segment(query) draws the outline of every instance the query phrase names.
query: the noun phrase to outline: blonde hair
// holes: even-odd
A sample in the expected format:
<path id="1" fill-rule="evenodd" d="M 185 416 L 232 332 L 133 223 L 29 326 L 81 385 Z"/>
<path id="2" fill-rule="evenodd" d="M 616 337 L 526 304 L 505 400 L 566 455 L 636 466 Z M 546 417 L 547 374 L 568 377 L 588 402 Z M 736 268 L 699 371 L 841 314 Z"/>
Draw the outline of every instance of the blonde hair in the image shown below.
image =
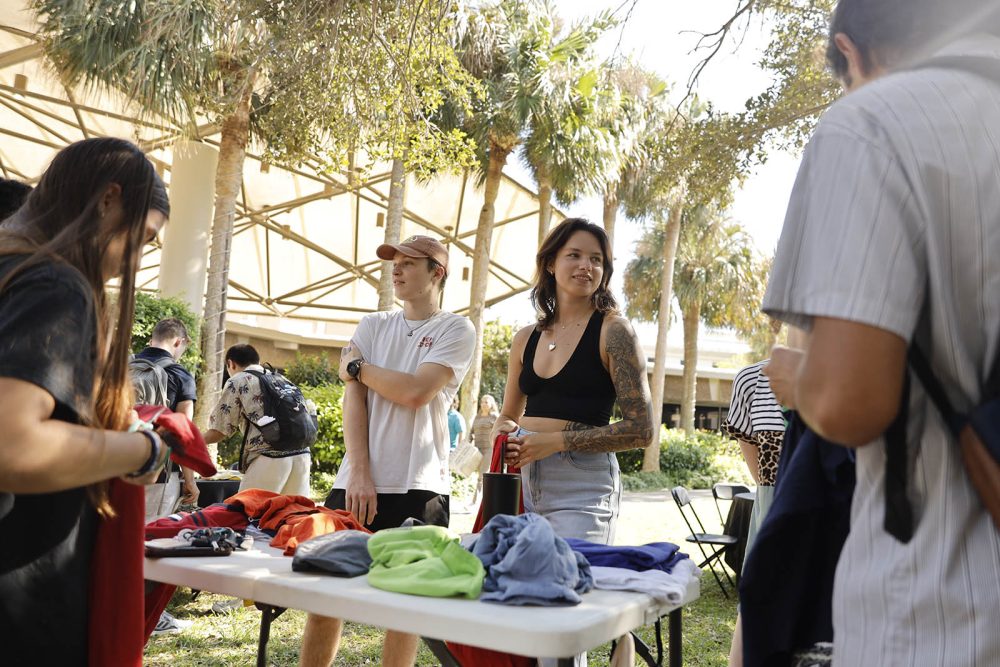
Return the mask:
<path id="1" fill-rule="evenodd" d="M 489 408 L 489 415 L 499 415 L 498 405 L 496 399 L 492 395 L 488 394 L 484 394 L 480 399 L 479 413 L 482 414 L 482 401 L 485 400 L 487 401 Z"/>

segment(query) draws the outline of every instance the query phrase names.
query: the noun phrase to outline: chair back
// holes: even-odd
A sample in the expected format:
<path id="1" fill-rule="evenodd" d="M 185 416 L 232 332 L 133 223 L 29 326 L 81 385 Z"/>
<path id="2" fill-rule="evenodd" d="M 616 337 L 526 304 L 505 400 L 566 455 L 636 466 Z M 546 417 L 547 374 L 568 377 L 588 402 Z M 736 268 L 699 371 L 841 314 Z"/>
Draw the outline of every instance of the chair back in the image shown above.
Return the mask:
<path id="1" fill-rule="evenodd" d="M 728 483 L 716 483 L 712 488 L 715 499 L 732 501 L 738 493 L 749 493 L 749 488 L 744 485 Z"/>
<path id="2" fill-rule="evenodd" d="M 699 533 L 707 533 L 692 504 L 689 492 L 684 486 L 678 486 L 671 489 L 671 494 L 678 508 L 685 523 L 692 534 Z M 684 509 L 686 506 L 696 521 L 700 531 L 695 530 Z"/>
<path id="3" fill-rule="evenodd" d="M 737 494 L 749 492 L 749 488 L 744 485 L 729 483 L 717 483 L 712 486 L 713 497 L 719 516 L 721 525 L 725 525 L 725 519 L 721 511 L 720 500 L 733 501 Z"/>

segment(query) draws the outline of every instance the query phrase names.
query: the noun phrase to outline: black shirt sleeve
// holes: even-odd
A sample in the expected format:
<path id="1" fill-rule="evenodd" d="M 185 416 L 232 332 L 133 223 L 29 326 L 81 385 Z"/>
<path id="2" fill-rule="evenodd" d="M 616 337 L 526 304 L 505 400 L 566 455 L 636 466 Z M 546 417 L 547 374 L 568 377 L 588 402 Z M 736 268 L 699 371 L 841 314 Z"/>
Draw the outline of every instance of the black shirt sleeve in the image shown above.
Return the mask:
<path id="1" fill-rule="evenodd" d="M 47 263 L 29 268 L 18 274 L 0 293 L 0 377 L 14 378 L 33 383 L 50 393 L 56 401 L 55 418 L 74 422 L 90 412 L 96 361 L 96 319 L 92 294 L 82 277 L 71 267 L 53 263 Z M 0 279 L 19 262 L 14 257 L 0 260 Z"/>
<path id="2" fill-rule="evenodd" d="M 176 409 L 178 403 L 185 401 L 196 401 L 196 383 L 193 377 L 184 367 L 179 364 L 174 364 L 168 368 L 175 391 L 171 409 Z"/>

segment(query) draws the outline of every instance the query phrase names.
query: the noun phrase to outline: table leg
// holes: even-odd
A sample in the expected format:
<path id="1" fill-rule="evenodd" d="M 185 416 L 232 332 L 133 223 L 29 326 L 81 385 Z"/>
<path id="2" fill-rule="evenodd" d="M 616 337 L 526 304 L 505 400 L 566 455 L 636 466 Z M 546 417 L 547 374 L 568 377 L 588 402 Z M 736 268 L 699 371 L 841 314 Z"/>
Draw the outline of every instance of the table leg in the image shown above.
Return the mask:
<path id="1" fill-rule="evenodd" d="M 461 667 L 453 655 L 448 648 L 445 642 L 441 640 L 422 637 L 424 642 L 440 662 L 443 667 Z"/>
<path id="2" fill-rule="evenodd" d="M 254 604 L 262 613 L 259 635 L 257 658 L 257 667 L 267 667 L 267 647 L 269 639 L 271 623 L 283 613 L 287 610 L 281 607 L 277 607 L 258 602 Z"/>
<path id="3" fill-rule="evenodd" d="M 682 667 L 682 620 L 681 615 L 682 609 L 678 608 L 670 613 L 668 619 L 668 646 L 669 654 L 668 661 L 669 667 Z"/>

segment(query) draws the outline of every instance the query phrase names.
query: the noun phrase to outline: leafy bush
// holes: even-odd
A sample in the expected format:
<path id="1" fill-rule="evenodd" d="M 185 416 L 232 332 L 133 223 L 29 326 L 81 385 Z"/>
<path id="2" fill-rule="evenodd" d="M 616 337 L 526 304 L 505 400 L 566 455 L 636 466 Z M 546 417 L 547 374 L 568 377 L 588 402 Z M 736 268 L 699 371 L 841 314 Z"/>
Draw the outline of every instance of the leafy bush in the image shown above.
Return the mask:
<path id="1" fill-rule="evenodd" d="M 629 474 L 641 472 L 645 450 L 641 449 L 632 449 L 634 450 L 619 451 L 616 454 L 622 474 Z"/>
<path id="2" fill-rule="evenodd" d="M 720 481 L 729 481 L 753 485 L 738 446 L 734 441 L 718 432 L 710 431 L 698 431 L 688 438 L 680 429 L 661 430 L 660 472 L 641 472 L 643 450 L 632 450 L 618 453 L 619 464 L 623 474 L 623 485 L 626 490 L 637 491 L 661 489 L 679 485 L 695 488 L 707 488 Z"/>
<path id="3" fill-rule="evenodd" d="M 337 371 L 333 367 L 326 352 L 318 355 L 307 355 L 297 354 L 295 360 L 284 368 L 283 374 L 292 382 L 300 387 L 306 386 L 317 387 L 340 383 Z"/>
<path id="4" fill-rule="evenodd" d="M 650 491 L 656 491 L 675 486 L 671 477 L 663 472 L 640 472 L 642 471 L 622 475 L 622 486 L 625 491 L 641 492 Z"/>
<path id="5" fill-rule="evenodd" d="M 312 458 L 314 478 L 319 473 L 335 474 L 341 463 L 346 452 L 343 433 L 343 385 L 338 383 L 318 386 L 299 385 L 304 397 L 313 401 L 316 405 L 318 417 L 318 429 L 317 440 L 312 449 Z"/>
<path id="6" fill-rule="evenodd" d="M 199 342 L 200 338 L 200 318 L 194 313 L 186 302 L 178 298 L 161 296 L 157 293 L 140 292 L 136 292 L 135 311 L 132 328 L 131 347 L 133 353 L 138 353 L 148 345 L 153 328 L 160 320 L 172 317 L 182 320 L 189 333 L 190 343 L 179 362 L 198 379 L 202 371 L 203 361 Z"/>
<path id="7" fill-rule="evenodd" d="M 311 494 L 312 498 L 320 503 L 324 502 L 328 496 L 332 488 L 335 481 L 336 475 L 332 473 L 313 471 L 310 479 Z"/>
<path id="8" fill-rule="evenodd" d="M 223 440 L 218 443 L 218 451 L 219 467 L 223 469 L 228 469 L 238 462 L 243 440 L 243 433 L 240 431 L 236 431 L 228 438 Z"/>
<path id="9" fill-rule="evenodd" d="M 485 394 L 491 394 L 500 405 L 502 402 L 507 378 L 508 360 L 514 333 L 513 326 L 502 324 L 498 319 L 485 323 L 483 334 L 483 350 L 482 371 L 480 387 L 480 397 Z"/>

